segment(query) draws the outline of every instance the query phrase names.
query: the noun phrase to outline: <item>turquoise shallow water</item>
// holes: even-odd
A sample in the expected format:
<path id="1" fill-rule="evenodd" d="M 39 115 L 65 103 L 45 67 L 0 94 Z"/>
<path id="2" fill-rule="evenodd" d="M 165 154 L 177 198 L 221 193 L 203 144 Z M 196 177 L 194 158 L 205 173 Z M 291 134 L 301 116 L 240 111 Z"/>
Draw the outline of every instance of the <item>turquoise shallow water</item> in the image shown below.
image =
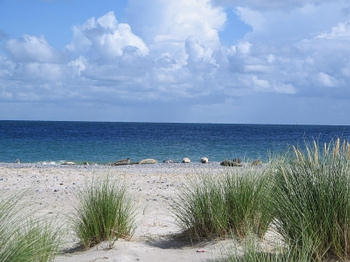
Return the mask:
<path id="1" fill-rule="evenodd" d="M 55 161 L 65 160 L 78 161 L 89 161 L 105 163 L 128 157 L 135 161 L 145 158 L 154 158 L 160 161 L 167 159 L 180 160 L 186 156 L 196 161 L 203 156 L 208 156 L 211 161 L 220 161 L 224 159 L 237 157 L 241 158 L 254 159 L 260 158 L 266 160 L 270 154 L 282 153 L 286 151 L 290 145 L 303 145 L 305 141 L 317 140 L 322 143 L 338 137 L 350 139 L 350 126 L 318 126 L 296 125 L 246 125 L 224 124 L 185 124 L 163 123 L 121 123 L 99 122 L 55 122 L 33 121 L 0 121 L 0 162 L 14 162 L 16 158 L 24 162 Z"/>

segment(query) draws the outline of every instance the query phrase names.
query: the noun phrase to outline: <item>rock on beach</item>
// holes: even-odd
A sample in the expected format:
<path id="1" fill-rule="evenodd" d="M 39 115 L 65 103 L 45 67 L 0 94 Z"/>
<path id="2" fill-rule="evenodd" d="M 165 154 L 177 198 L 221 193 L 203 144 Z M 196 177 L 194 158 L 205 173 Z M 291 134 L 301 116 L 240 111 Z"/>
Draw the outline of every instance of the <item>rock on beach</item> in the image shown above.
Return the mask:
<path id="1" fill-rule="evenodd" d="M 76 165 L 76 163 L 74 162 L 69 161 L 62 163 L 62 165 Z"/>
<path id="2" fill-rule="evenodd" d="M 234 158 L 232 161 L 237 163 L 240 164 L 242 163 L 242 160 L 239 158 Z"/>
<path id="3" fill-rule="evenodd" d="M 209 161 L 210 160 L 206 157 L 202 157 L 200 160 L 201 163 L 208 163 Z"/>
<path id="4" fill-rule="evenodd" d="M 184 157 L 186 158 L 183 158 L 182 163 L 190 163 L 191 161 L 188 157 Z"/>
<path id="5" fill-rule="evenodd" d="M 251 164 L 251 166 L 261 166 L 262 165 L 262 161 L 260 160 L 254 160 Z"/>
<path id="6" fill-rule="evenodd" d="M 242 163 L 239 163 L 235 161 L 231 160 L 225 160 L 221 162 L 220 165 L 223 166 L 237 167 L 241 167 L 243 166 Z"/>
<path id="7" fill-rule="evenodd" d="M 171 163 L 175 163 L 175 161 L 171 160 L 163 160 L 163 163 L 167 163 L 167 164 Z"/>

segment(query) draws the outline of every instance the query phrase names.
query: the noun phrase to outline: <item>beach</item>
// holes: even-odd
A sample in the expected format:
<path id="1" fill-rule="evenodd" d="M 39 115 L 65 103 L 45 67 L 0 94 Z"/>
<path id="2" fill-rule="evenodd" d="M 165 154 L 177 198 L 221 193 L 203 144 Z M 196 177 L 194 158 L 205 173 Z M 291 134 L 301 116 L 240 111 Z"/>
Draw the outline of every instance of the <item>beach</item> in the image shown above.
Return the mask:
<path id="1" fill-rule="evenodd" d="M 173 202 L 185 184 L 199 176 L 219 176 L 231 171 L 238 172 L 246 168 L 234 168 L 222 167 L 218 162 L 204 164 L 199 163 L 181 164 L 128 165 L 115 167 L 107 166 L 73 166 L 30 164 L 10 164 L 6 163 L 0 164 L 0 194 L 4 195 L 25 192 L 23 200 L 36 217 L 52 221 L 59 227 L 63 237 L 63 243 L 62 250 L 55 260 L 60 262 L 71 261 L 211 261 L 222 257 L 226 250 L 232 249 L 234 243 L 233 239 L 211 241 L 192 245 L 186 241 L 179 240 L 175 237 L 180 231 L 171 210 Z M 85 251 L 77 249 L 79 242 L 72 230 L 70 217 L 73 213 L 77 203 L 76 194 L 94 179 L 102 178 L 107 176 L 119 184 L 124 184 L 136 208 L 136 228 L 134 234 L 130 240 L 118 240 L 112 249 L 106 249 L 107 244 L 103 243 Z"/>
<path id="2" fill-rule="evenodd" d="M 330 237 L 342 235 L 347 224 L 350 207 L 349 193 L 350 189 L 349 171 L 350 145 L 337 139 L 335 143 L 325 147 L 324 152 L 319 151 L 316 142 L 313 149 L 307 146 L 308 155 L 295 148 L 295 158 L 277 159 L 271 163 L 230 161 L 202 163 L 198 162 L 181 163 L 131 164 L 116 166 L 111 165 L 83 164 L 79 165 L 72 162 L 61 164 L 51 162 L 31 163 L 0 163 L 0 194 L 4 200 L 11 198 L 14 202 L 18 201 L 22 221 L 13 220 L 21 226 L 20 230 L 27 234 L 27 221 L 34 221 L 40 225 L 47 232 L 59 232 L 61 242 L 55 236 L 50 243 L 60 243 L 59 249 L 52 250 L 52 261 L 58 262 L 133 261 L 209 261 L 213 262 L 226 261 L 232 262 L 243 261 L 251 256 L 257 261 L 263 261 L 274 256 L 279 261 L 314 261 L 313 256 L 320 253 L 323 257 L 320 261 L 334 261 L 334 256 L 342 261 L 348 256 L 346 249 L 337 249 L 348 241 L 338 237 L 330 239 Z M 79 230 L 74 229 L 74 221 L 89 231 L 88 239 L 105 229 L 109 218 L 114 216 L 113 210 L 123 210 L 122 217 L 115 218 L 122 222 L 126 209 L 115 209 L 110 196 L 117 196 L 119 191 L 110 191 L 99 181 L 106 181 L 125 188 L 134 208 L 134 231 L 123 231 L 123 224 L 116 224 L 121 236 L 117 241 L 103 241 L 109 238 L 101 235 L 86 244 Z M 87 188 L 93 188 L 83 200 L 87 208 L 83 209 L 84 218 L 73 216 L 81 203 L 80 192 Z M 312 233 L 299 245 L 293 244 L 294 239 L 300 239 L 300 234 L 304 234 L 305 222 Z M 34 250 L 41 250 L 36 243 L 48 238 L 37 233 L 32 246 Z M 319 241 L 329 244 L 324 250 L 314 244 Z M 291 229 L 295 234 L 287 235 L 285 229 Z M 8 241 L 6 231 L 3 231 L 3 240 Z M 11 221 L 4 225 L 16 228 Z M 95 182 L 103 187 L 90 187 Z M 227 162 L 235 165 L 229 166 L 221 166 Z M 49 222 L 50 230 L 43 222 Z M 183 224 L 179 224 L 175 213 Z M 128 216 L 124 221 L 133 219 Z M 126 199 L 117 197 L 127 203 Z M 13 236 L 20 238 L 15 232 Z"/>

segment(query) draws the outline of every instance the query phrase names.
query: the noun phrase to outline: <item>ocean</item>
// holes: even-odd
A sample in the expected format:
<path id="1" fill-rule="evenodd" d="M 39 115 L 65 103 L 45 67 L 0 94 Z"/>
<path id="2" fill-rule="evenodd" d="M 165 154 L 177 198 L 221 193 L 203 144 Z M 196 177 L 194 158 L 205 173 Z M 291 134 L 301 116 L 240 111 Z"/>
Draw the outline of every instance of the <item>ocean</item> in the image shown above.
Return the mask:
<path id="1" fill-rule="evenodd" d="M 125 158 L 129 158 L 133 161 L 138 161 L 145 158 L 152 158 L 162 161 L 168 159 L 176 161 L 181 161 L 183 157 L 188 157 L 193 161 L 198 161 L 203 156 L 207 156 L 210 161 L 221 161 L 225 159 L 239 158 L 248 160 L 259 159 L 266 160 L 273 155 L 286 152 L 291 145 L 303 146 L 305 142 L 309 142 L 314 139 L 321 143 L 340 137 L 349 140 L 350 136 L 350 126 L 283 125 L 223 124 L 156 123 L 92 122 L 65 122 L 43 121 L 0 121 L 0 162 L 14 162 L 17 158 L 22 162 L 64 161 L 108 163 Z"/>

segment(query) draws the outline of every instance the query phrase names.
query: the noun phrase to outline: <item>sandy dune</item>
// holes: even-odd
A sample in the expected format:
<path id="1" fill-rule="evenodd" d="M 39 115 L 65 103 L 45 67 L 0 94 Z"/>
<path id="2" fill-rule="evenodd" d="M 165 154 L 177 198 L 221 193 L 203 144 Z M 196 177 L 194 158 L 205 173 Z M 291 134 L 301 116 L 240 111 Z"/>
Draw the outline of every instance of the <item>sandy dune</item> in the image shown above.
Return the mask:
<path id="1" fill-rule="evenodd" d="M 220 257 L 234 244 L 234 240 L 216 241 L 194 245 L 176 239 L 175 235 L 180 232 L 171 213 L 171 206 L 175 197 L 187 181 L 199 175 L 217 176 L 226 172 L 231 169 L 221 167 L 217 162 L 208 164 L 171 164 L 141 165 L 117 167 L 103 167 L 99 166 L 93 167 L 76 166 L 70 167 L 16 164 L 0 164 L 0 194 L 19 192 L 23 189 L 27 190 L 24 201 L 28 201 L 36 216 L 44 217 L 53 219 L 62 225 L 62 231 L 64 235 L 64 250 L 55 260 L 60 262 L 73 261 L 148 261 L 212 261 Z M 135 203 L 137 210 L 136 223 L 137 227 L 131 240 L 118 240 L 115 244 L 113 249 L 106 249 L 107 244 L 103 243 L 86 251 L 75 250 L 78 242 L 71 229 L 69 215 L 73 212 L 76 202 L 75 193 L 94 178 L 107 176 L 121 183 L 125 183 L 129 193 Z"/>

